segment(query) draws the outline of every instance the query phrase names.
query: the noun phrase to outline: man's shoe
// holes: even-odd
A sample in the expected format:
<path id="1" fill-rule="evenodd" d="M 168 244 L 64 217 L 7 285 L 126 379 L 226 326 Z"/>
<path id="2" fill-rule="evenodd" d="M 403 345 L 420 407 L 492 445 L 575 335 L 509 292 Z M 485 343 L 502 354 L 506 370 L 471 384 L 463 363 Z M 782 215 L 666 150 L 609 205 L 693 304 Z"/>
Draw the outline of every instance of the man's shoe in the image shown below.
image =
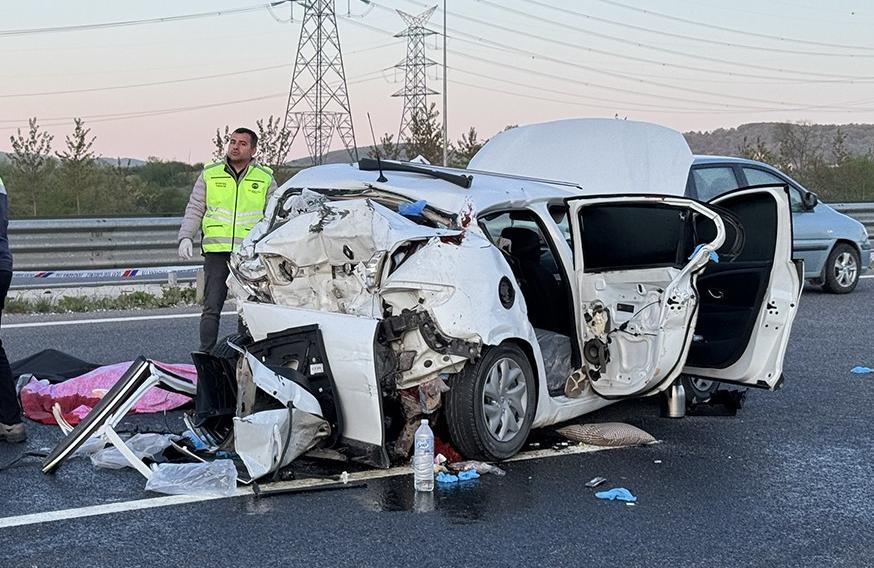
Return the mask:
<path id="1" fill-rule="evenodd" d="M 10 425 L 0 423 L 0 440 L 4 440 L 11 443 L 18 443 L 26 441 L 27 437 L 26 431 L 23 423 L 19 423 Z"/>

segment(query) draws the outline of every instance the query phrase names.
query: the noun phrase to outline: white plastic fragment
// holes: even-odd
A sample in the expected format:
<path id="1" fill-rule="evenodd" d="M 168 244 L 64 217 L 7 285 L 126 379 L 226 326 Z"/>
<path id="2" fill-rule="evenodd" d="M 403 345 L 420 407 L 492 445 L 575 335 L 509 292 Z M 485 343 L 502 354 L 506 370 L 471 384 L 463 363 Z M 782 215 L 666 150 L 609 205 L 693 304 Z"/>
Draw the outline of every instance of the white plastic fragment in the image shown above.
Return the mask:
<path id="1" fill-rule="evenodd" d="M 175 436 L 167 434 L 149 433 L 140 433 L 131 437 L 126 443 L 128 447 L 138 458 L 154 460 L 171 444 Z M 97 467 L 112 469 L 119 469 L 132 466 L 115 446 L 109 446 L 90 454 L 91 462 Z M 84 445 L 97 445 L 93 438 Z"/>
<path id="2" fill-rule="evenodd" d="M 237 471 L 232 460 L 225 459 L 208 462 L 203 462 L 176 464 L 165 463 L 152 465 L 152 477 L 146 482 L 145 490 L 174 495 L 204 495 L 230 497 L 236 494 Z"/>

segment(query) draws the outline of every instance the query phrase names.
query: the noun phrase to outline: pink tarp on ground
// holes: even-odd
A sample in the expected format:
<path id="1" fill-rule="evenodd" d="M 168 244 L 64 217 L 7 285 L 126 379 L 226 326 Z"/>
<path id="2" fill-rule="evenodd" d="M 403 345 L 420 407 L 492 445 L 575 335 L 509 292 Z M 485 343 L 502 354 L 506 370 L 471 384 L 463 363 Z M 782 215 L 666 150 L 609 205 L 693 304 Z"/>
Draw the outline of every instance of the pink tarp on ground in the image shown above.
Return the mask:
<path id="1" fill-rule="evenodd" d="M 91 410 L 132 364 L 130 361 L 101 367 L 85 374 L 54 385 L 45 380 L 33 380 L 22 388 L 20 395 L 24 415 L 29 419 L 46 424 L 57 424 L 51 411 L 53 405 L 58 402 L 63 416 L 71 425 L 75 425 Z M 172 393 L 153 386 L 133 407 L 131 413 L 151 413 L 178 408 L 191 400 L 188 396 Z M 161 368 L 196 382 L 196 370 L 192 364 L 167 364 L 154 361 Z"/>

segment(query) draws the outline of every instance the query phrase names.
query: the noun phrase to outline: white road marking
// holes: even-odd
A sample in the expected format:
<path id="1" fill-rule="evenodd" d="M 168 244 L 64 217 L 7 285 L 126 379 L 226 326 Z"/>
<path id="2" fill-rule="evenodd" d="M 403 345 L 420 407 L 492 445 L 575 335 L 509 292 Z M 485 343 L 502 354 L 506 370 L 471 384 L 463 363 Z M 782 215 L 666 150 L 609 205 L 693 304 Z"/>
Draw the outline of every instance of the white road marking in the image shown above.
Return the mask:
<path id="1" fill-rule="evenodd" d="M 222 496 L 186 495 L 174 495 L 119 502 L 0 518 L 0 529 L 24 526 L 125 512 L 202 502 L 230 498 Z M 522 461 L 595 452 L 614 448 L 592 446 L 580 444 L 570 446 L 561 450 L 537 450 L 519 454 L 507 461 Z M 350 481 L 362 481 L 409 475 L 413 473 L 409 466 L 400 466 L 383 470 L 372 470 L 350 474 Z M 283 489 L 314 487 L 337 482 L 333 480 L 317 479 L 304 479 L 273 483 L 265 486 L 271 489 Z M 252 495 L 252 488 L 247 486 L 238 488 L 235 497 Z"/>
<path id="2" fill-rule="evenodd" d="M 104 318 L 73 320 L 66 320 L 38 322 L 3 324 L 1 329 L 6 330 L 16 328 L 25 328 L 46 327 L 72 325 L 83 325 L 101 323 L 110 323 L 140 321 L 191 318 L 200 317 L 201 313 L 196 313 L 166 314 L 160 315 L 138 316 L 111 318 Z M 220 315 L 229 315 L 236 314 L 236 311 L 224 311 Z"/>
<path id="3" fill-rule="evenodd" d="M 860 278 L 863 279 L 867 279 L 874 278 L 874 274 L 869 274 L 867 275 L 861 275 Z"/>

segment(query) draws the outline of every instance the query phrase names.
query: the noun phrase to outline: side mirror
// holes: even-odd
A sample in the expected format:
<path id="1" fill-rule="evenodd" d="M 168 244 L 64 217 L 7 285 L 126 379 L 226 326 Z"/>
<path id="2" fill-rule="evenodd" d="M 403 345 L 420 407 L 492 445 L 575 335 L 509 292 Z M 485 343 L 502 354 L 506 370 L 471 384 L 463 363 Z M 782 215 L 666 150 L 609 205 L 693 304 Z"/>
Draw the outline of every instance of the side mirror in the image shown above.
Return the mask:
<path id="1" fill-rule="evenodd" d="M 814 209 L 819 202 L 817 196 L 811 192 L 808 191 L 803 194 L 802 203 L 805 209 L 810 210 Z"/>

